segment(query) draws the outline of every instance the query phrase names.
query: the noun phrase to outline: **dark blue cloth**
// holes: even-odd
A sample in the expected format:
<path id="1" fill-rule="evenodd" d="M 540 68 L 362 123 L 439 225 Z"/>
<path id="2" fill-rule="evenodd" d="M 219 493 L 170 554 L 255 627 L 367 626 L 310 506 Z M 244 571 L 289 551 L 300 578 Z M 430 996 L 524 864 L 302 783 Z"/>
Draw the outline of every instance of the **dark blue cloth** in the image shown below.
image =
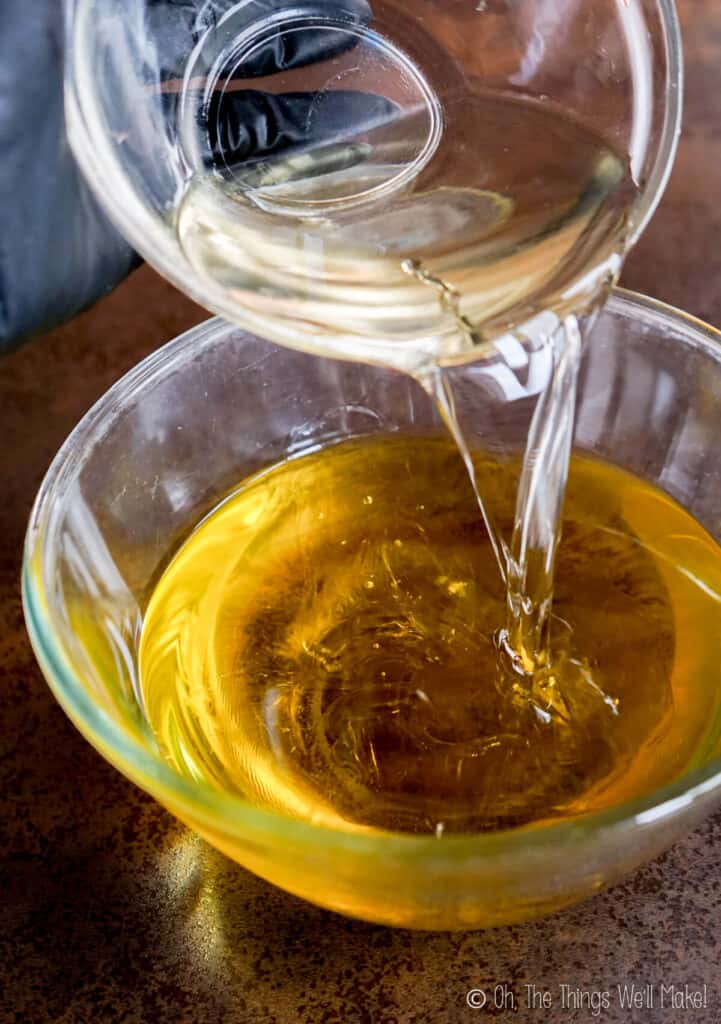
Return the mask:
<path id="1" fill-rule="evenodd" d="M 72 317 L 114 287 L 138 261 L 134 253 L 109 224 L 85 185 L 68 145 L 64 125 L 62 71 L 62 4 L 57 0 L 2 0 L 0 19 L 0 349 L 9 348 Z"/>

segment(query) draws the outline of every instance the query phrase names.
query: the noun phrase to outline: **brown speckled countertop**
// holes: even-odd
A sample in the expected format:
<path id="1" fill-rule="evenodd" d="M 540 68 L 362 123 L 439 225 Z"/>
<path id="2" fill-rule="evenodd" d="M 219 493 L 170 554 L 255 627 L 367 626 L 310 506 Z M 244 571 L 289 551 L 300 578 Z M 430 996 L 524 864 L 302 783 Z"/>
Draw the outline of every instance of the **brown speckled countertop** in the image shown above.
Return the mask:
<path id="1" fill-rule="evenodd" d="M 141 357 L 205 315 L 145 268 L 90 314 L 4 361 L 0 369 L 2 497 L 0 508 L 0 1023 L 57 1024 L 179 1024 L 452 1024 L 487 1018 L 546 1023 L 577 1021 L 719 1024 L 721 1020 L 721 814 L 624 884 L 582 906 L 533 924 L 490 932 L 452 935 L 408 933 L 352 922 L 303 904 L 248 874 L 205 845 L 102 760 L 76 732 L 52 698 L 36 665 L 24 631 L 19 592 L 21 545 L 31 502 L 52 455 L 90 403 Z M 630 260 L 623 281 L 721 325 L 721 11 L 716 0 L 679 0 L 686 36 L 688 83 L 685 134 L 671 188 L 647 233 Z M 614 986 L 630 983 L 707 985 L 707 1010 L 621 1009 Z M 468 989 L 512 988 L 520 1011 L 472 1010 L 465 1005 Z M 611 990 L 609 1010 L 563 1010 L 559 986 L 564 984 L 591 992 Z M 552 992 L 552 1010 L 525 1008 L 527 983 Z"/>

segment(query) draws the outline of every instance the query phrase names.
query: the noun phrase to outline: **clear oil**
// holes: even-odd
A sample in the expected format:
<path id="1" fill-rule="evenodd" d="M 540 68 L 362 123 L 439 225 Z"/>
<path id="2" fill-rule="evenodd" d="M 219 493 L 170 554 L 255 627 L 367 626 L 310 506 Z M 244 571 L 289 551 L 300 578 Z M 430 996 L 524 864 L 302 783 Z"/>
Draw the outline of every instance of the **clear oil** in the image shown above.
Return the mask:
<path id="1" fill-rule="evenodd" d="M 171 217 L 181 245 L 217 307 L 273 338 L 318 353 L 378 362 L 411 373 L 434 398 L 453 439 L 359 442 L 293 460 L 246 484 L 191 535 L 152 595 L 142 638 L 141 669 L 147 714 L 166 755 L 180 770 L 285 813 L 346 828 L 445 834 L 489 830 L 579 814 L 622 801 L 675 776 L 702 745 L 716 702 L 701 690 L 701 666 L 718 654 L 712 630 L 699 629 L 716 607 L 715 544 L 666 497 L 612 467 L 576 457 L 564 522 L 561 518 L 570 460 L 581 338 L 575 316 L 596 309 L 619 269 L 638 191 L 625 160 L 604 137 L 546 100 L 484 89 L 481 75 L 458 78 L 453 60 L 427 61 L 401 6 L 381 0 L 374 7 L 388 38 L 359 27 L 346 51 L 319 67 L 285 70 L 263 84 L 275 92 L 318 91 L 305 141 L 260 160 L 201 159 L 206 112 L 190 109 L 187 158 L 194 172 Z M 557 326 L 540 339 L 551 351 L 555 369 L 539 399 L 523 459 L 501 465 L 470 451 L 455 415 L 448 365 L 488 354 L 503 331 L 524 335 L 542 310 Z M 397 112 L 386 124 L 354 122 L 330 140 L 317 135 L 336 81 L 393 99 Z M 228 100 L 222 90 L 254 89 L 237 53 L 216 82 L 211 108 Z M 701 565 L 701 586 L 687 564 L 698 544 L 714 551 Z M 662 517 L 671 533 L 693 538 L 687 553 L 655 527 Z M 279 34 L 310 31 L 290 20 Z M 652 524 L 636 513 L 642 505 L 658 517 Z"/>
<path id="2" fill-rule="evenodd" d="M 546 102 L 473 90 L 469 87 L 443 96 L 443 128 L 437 150 L 413 179 L 397 189 L 392 181 L 406 172 L 407 164 L 393 164 L 396 135 L 413 125 L 393 125 L 391 142 L 377 131 L 356 164 L 345 166 L 356 141 L 276 160 L 268 171 L 286 182 L 250 188 L 245 166 L 220 171 L 199 168 L 181 199 L 174 222 L 185 255 L 222 302 L 223 311 L 247 324 L 250 316 L 262 336 L 327 355 L 343 355 L 414 372 L 435 362 L 474 358 L 498 333 L 519 328 L 543 309 L 561 317 L 589 308 L 618 274 L 632 207 L 638 194 L 625 161 L 603 138 Z M 324 174 L 314 167 L 314 162 L 331 164 Z M 333 152 L 343 171 L 332 172 Z"/>
<path id="3" fill-rule="evenodd" d="M 140 666 L 145 709 L 163 753 L 180 772 L 284 814 L 345 829 L 444 835 L 488 831 L 583 815 L 637 797 L 677 777 L 714 745 L 719 698 L 711 685 L 720 657 L 721 550 L 699 524 L 662 492 L 616 467 L 578 455 L 572 462 L 556 570 L 548 670 L 525 678 L 503 653 L 503 631 L 509 622 L 506 593 L 463 461 L 448 438 L 411 436 L 351 441 L 285 462 L 242 484 L 196 528 L 174 557 L 151 595 L 142 636 Z M 477 452 L 473 454 L 476 482 L 501 532 L 510 536 L 514 525 L 519 462 L 498 463 Z"/>

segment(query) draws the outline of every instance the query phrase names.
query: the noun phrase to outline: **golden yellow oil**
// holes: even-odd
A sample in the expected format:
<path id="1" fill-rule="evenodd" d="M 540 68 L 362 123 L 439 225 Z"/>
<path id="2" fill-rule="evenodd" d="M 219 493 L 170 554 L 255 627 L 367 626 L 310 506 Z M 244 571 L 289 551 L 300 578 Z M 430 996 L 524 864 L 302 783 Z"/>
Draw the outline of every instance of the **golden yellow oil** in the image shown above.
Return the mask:
<path id="1" fill-rule="evenodd" d="M 527 695 L 500 655 L 496 638 L 506 619 L 505 595 L 463 462 L 450 439 L 406 436 L 350 441 L 288 461 L 248 480 L 199 524 L 171 561 L 150 598 L 142 634 L 140 665 L 144 707 L 164 755 L 179 771 L 278 812 L 348 830 L 385 830 L 442 835 L 485 831 L 574 816 L 620 803 L 664 784 L 706 757 L 717 741 L 718 697 L 714 682 L 721 658 L 721 549 L 693 518 L 660 490 L 609 464 L 578 455 L 573 458 L 557 567 L 552 634 L 554 660 L 548 708 Z M 502 531 L 511 532 L 518 467 L 475 455 L 479 486 Z"/>

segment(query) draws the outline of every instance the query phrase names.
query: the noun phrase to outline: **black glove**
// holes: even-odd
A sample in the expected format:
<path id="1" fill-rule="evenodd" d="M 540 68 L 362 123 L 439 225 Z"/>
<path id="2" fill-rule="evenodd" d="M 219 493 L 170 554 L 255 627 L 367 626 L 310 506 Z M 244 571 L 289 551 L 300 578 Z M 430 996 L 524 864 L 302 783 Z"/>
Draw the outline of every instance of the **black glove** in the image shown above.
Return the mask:
<path id="1" fill-rule="evenodd" d="M 8 349 L 36 334 L 66 321 L 115 287 L 140 260 L 113 228 L 90 193 L 75 162 L 65 134 L 62 81 L 63 65 L 62 5 L 59 0 L 2 0 L 2 31 L 0 35 L 0 349 Z M 308 112 L 317 97 L 296 92 L 281 97 L 246 89 L 226 92 L 205 112 L 209 162 L 227 166 L 319 140 L 308 135 Z M 188 35 L 196 42 L 236 5 L 236 0 L 147 0 L 148 31 L 164 41 L 162 78 L 180 78 L 189 48 Z M 244 80 L 328 59 L 355 44 L 356 36 L 339 28 L 338 32 L 302 33 L 267 44 L 242 71 Z M 330 141 L 352 123 L 362 130 L 393 118 L 394 105 L 379 97 L 342 91 L 324 96 L 323 121 L 316 119 L 313 131 Z M 305 0 L 304 13 L 341 15 L 345 21 L 366 24 L 371 13 L 365 0 Z M 286 0 L 255 0 L 247 5 L 248 17 L 279 8 Z"/>

